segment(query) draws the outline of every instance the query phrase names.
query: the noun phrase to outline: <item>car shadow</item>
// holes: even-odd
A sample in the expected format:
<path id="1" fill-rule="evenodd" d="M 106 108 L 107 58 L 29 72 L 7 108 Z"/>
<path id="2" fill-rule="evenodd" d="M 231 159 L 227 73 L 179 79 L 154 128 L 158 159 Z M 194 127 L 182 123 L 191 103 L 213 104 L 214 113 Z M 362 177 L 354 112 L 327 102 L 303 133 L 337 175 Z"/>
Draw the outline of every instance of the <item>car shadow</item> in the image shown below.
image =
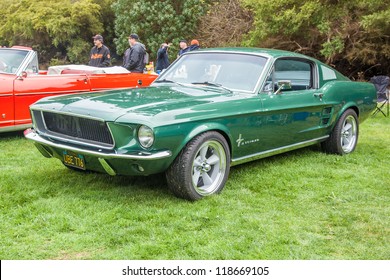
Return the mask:
<path id="1" fill-rule="evenodd" d="M 301 157 L 305 155 L 309 156 L 312 152 L 319 153 L 323 153 L 320 144 L 310 146 L 306 147 L 275 155 L 259 159 L 242 164 L 235 166 L 231 167 L 231 172 L 238 171 L 249 168 L 253 167 L 262 166 L 266 167 L 269 166 L 276 164 L 282 164 L 287 161 L 289 161 L 292 157 L 296 155 Z"/>
<path id="2" fill-rule="evenodd" d="M 25 131 L 13 131 L 11 132 L 4 132 L 0 133 L 0 140 L 8 140 L 18 138 L 23 138 L 24 136 L 23 132 Z"/>
<path id="3" fill-rule="evenodd" d="M 166 183 L 165 174 L 161 173 L 147 176 L 125 176 L 119 175 L 115 176 L 111 176 L 107 174 L 91 171 L 76 171 L 64 167 L 59 169 L 60 170 L 53 175 L 53 179 L 58 178 L 58 180 L 68 177 L 83 183 L 75 186 L 71 184 L 65 186 L 68 192 L 72 192 L 72 188 L 77 188 L 76 194 L 79 191 L 83 192 L 85 190 L 86 192 L 90 191 L 115 192 L 132 199 L 137 199 L 144 200 L 146 194 L 150 199 L 163 197 L 166 198 L 172 198 L 173 196 L 169 190 Z"/>
<path id="4" fill-rule="evenodd" d="M 176 200 L 185 201 L 175 197 L 168 188 L 166 179 L 164 173 L 155 174 L 146 176 L 125 176 L 123 175 L 111 176 L 107 174 L 91 171 L 77 171 L 63 167 L 56 168 L 58 172 L 53 172 L 48 175 L 46 171 L 46 176 L 50 176 L 50 181 L 55 182 L 61 182 L 61 186 L 51 186 L 54 188 L 60 188 L 65 189 L 68 195 L 74 196 L 78 196 L 82 193 L 95 193 L 98 198 L 104 193 L 113 198 L 120 194 L 121 197 L 125 197 L 131 200 L 138 200 L 141 202 L 146 200 L 151 201 L 158 201 L 162 199 Z M 238 174 L 244 170 L 261 166 L 265 168 L 273 166 L 276 164 L 282 164 L 294 155 L 301 157 L 306 155 L 309 156 L 313 152 L 320 152 L 320 147 L 316 145 L 277 155 L 257 160 L 236 166 L 230 168 L 231 175 Z M 82 182 L 82 184 L 73 184 L 70 182 Z M 68 182 L 64 181 L 66 177 Z"/>

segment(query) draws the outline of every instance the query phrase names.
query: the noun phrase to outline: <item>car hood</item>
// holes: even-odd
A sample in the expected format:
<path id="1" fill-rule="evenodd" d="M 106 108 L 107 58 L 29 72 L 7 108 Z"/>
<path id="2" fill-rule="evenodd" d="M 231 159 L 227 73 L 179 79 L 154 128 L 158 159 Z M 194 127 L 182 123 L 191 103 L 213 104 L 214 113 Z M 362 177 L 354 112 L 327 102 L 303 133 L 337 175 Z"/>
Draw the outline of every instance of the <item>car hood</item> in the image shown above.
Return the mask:
<path id="1" fill-rule="evenodd" d="M 162 122 L 166 123 L 171 120 L 186 119 L 195 115 L 206 115 L 212 110 L 213 104 L 234 98 L 235 94 L 221 88 L 216 88 L 201 86 L 165 86 L 161 85 L 144 88 L 133 88 L 122 90 L 107 91 L 84 94 L 65 95 L 54 97 L 45 98 L 32 105 L 32 109 L 45 110 L 80 115 L 102 119 L 106 121 L 111 121 L 136 123 L 140 122 L 145 123 L 155 123 Z"/>

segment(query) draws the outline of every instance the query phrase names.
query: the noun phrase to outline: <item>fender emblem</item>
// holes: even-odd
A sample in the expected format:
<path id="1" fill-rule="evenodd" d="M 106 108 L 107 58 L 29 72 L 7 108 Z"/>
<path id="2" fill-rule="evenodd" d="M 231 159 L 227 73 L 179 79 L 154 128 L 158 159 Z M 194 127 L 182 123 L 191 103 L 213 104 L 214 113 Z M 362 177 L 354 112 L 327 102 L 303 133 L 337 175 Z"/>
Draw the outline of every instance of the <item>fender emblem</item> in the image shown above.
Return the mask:
<path id="1" fill-rule="evenodd" d="M 259 142 L 259 139 L 247 140 L 246 141 L 243 137 L 242 139 L 242 134 L 239 134 L 239 138 L 236 140 L 237 144 L 237 147 L 243 146 L 245 145 L 254 143 Z"/>

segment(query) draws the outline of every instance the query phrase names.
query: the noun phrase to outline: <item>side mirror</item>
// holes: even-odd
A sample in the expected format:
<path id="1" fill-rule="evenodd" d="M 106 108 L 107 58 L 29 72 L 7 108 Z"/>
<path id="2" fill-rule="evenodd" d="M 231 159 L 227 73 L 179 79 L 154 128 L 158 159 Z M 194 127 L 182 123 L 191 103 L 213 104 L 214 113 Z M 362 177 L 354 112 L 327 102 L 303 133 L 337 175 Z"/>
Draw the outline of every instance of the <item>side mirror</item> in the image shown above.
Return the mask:
<path id="1" fill-rule="evenodd" d="M 20 75 L 20 76 L 17 77 L 17 80 L 22 80 L 26 78 L 27 78 L 28 73 L 26 71 L 22 71 Z"/>
<path id="2" fill-rule="evenodd" d="M 291 81 L 289 80 L 281 80 L 277 82 L 278 89 L 277 90 L 274 94 L 280 94 L 282 90 L 291 90 L 292 88 Z"/>

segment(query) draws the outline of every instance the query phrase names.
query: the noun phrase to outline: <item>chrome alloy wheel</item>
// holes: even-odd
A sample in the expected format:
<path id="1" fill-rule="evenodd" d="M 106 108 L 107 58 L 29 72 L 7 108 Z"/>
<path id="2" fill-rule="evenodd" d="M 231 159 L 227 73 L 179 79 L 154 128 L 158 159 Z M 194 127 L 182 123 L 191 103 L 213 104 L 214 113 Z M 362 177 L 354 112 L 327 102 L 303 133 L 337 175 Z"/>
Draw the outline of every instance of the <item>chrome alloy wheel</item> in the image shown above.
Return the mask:
<path id="1" fill-rule="evenodd" d="M 356 144 L 357 138 L 357 123 L 355 119 L 352 115 L 350 115 L 346 117 L 342 126 L 341 133 L 341 138 L 340 138 L 342 150 L 346 153 L 350 153 L 354 148 Z"/>
<path id="2" fill-rule="evenodd" d="M 195 191 L 199 194 L 203 196 L 211 195 L 218 190 L 224 178 L 227 166 L 226 161 L 226 156 L 225 151 L 222 145 L 218 142 L 214 140 L 210 140 L 205 142 L 199 149 L 196 153 L 192 166 L 192 181 Z"/>

